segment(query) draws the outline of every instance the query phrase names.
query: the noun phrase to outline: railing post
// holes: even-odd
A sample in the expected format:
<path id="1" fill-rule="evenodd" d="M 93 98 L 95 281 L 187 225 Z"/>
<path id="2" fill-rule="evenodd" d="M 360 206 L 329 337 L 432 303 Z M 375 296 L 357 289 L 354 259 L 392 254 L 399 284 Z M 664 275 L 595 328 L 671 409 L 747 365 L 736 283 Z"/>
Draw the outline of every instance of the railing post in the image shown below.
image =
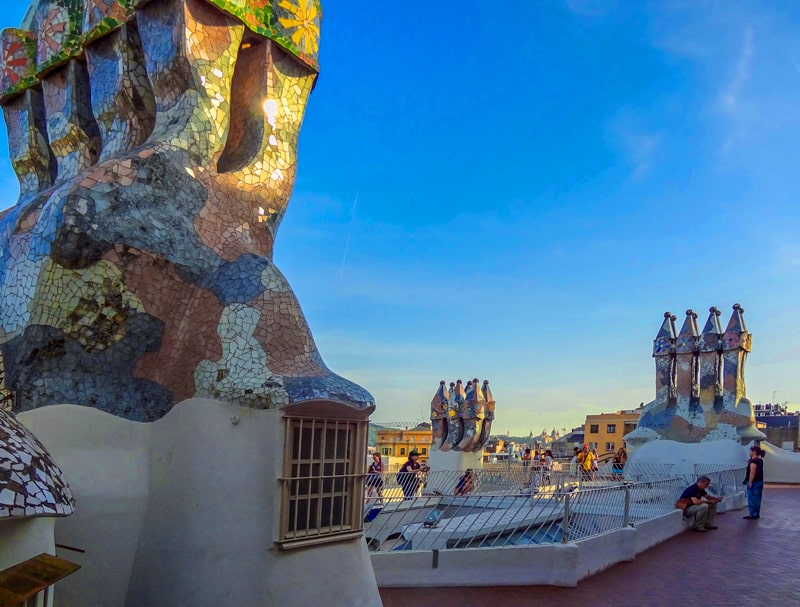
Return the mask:
<path id="1" fill-rule="evenodd" d="M 630 485 L 624 485 L 625 492 L 624 497 L 624 508 L 623 523 L 623 527 L 628 527 L 630 523 Z"/>
<path id="2" fill-rule="evenodd" d="M 570 510 L 569 506 L 570 500 L 570 494 L 565 494 L 564 503 L 564 514 L 562 522 L 562 544 L 568 543 L 569 539 L 569 526 Z"/>

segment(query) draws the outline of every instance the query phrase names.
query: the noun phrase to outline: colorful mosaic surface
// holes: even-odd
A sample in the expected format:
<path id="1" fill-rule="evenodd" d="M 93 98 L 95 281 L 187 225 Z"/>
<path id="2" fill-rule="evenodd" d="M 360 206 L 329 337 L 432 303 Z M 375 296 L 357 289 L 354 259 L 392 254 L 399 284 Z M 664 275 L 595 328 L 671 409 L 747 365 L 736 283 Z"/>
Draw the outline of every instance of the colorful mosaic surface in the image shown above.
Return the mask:
<path id="1" fill-rule="evenodd" d="M 481 384 L 478 378 L 474 378 L 464 387 L 460 379 L 455 382 L 451 382 L 448 389 L 446 382 L 442 380 L 431 402 L 432 448 L 445 451 L 481 452 L 490 435 L 495 409 L 495 401 L 487 379 Z"/>
<path id="2" fill-rule="evenodd" d="M 10 157 L 21 184 L 21 200 L 0 216 L 0 399 L 22 410 L 58 403 L 86 404 L 133 420 L 157 420 L 184 398 L 206 396 L 255 407 L 277 407 L 312 399 L 329 399 L 360 408 L 372 406 L 373 398 L 360 387 L 332 373 L 323 362 L 292 289 L 272 261 L 274 239 L 292 191 L 297 163 L 297 142 L 306 104 L 316 78 L 315 63 L 302 58 L 316 57 L 320 13 L 318 4 L 301 0 L 273 2 L 235 2 L 231 0 L 83 0 L 77 12 L 71 0 L 42 0 L 36 9 L 37 47 L 51 63 L 46 71 L 36 68 L 41 86 L 5 90 L 2 104 L 9 133 Z M 74 14 L 80 17 L 81 58 L 64 38 L 43 40 L 44 32 L 74 33 L 75 21 L 61 27 Z M 257 23 L 285 28 L 279 32 L 258 30 Z M 3 64 L 4 75 L 20 67 Z"/>
<path id="3" fill-rule="evenodd" d="M 60 469 L 52 461 L 49 455 L 39 441 L 9 413 L 0 408 L 0 519 L 11 517 L 65 516 L 73 513 L 75 504 L 73 497 Z"/>
<path id="4" fill-rule="evenodd" d="M 86 45 L 136 19 L 136 11 L 154 0 L 34 0 L 35 8 L 31 31 L 8 29 L 3 32 L 3 65 L 0 77 L 0 99 L 6 98 L 34 85 L 39 77 L 81 55 Z M 311 69 L 317 71 L 322 8 L 319 0 L 206 0 L 211 4 L 232 16 L 260 37 L 272 40 Z M 155 0 L 160 3 L 166 0 Z"/>
<path id="5" fill-rule="evenodd" d="M 633 445 L 660 438 L 684 442 L 698 442 L 731 438 L 745 443 L 765 436 L 756 428 L 753 408 L 746 396 L 744 369 L 747 356 L 751 348 L 751 337 L 744 320 L 744 309 L 736 303 L 727 326 L 723 332 L 719 319 L 721 312 L 713 306 L 704 328 L 700 330 L 697 323 L 697 314 L 690 309 L 680 330 L 676 332 L 676 317 L 668 312 L 654 341 L 653 354 L 656 365 L 656 399 L 645 407 L 635 431 L 625 437 L 626 441 Z"/>

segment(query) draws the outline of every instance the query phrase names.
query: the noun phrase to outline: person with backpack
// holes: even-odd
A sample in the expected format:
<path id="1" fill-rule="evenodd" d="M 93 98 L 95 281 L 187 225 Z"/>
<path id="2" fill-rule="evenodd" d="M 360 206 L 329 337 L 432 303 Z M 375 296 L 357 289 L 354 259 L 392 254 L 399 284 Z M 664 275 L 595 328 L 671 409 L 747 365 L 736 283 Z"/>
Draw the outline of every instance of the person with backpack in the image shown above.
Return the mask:
<path id="1" fill-rule="evenodd" d="M 404 499 L 409 500 L 416 496 L 421 484 L 420 474 L 429 470 L 428 466 L 421 466 L 418 460 L 420 453 L 415 449 L 409 453 L 409 458 L 401 467 L 396 476 L 396 481 L 400 486 L 404 495 Z"/>

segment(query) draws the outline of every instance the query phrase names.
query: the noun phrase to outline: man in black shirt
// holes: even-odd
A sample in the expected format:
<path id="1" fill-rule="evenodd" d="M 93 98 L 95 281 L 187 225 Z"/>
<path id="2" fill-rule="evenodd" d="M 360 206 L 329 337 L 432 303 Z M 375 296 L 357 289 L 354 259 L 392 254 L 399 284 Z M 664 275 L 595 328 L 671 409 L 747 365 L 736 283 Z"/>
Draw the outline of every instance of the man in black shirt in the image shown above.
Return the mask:
<path id="1" fill-rule="evenodd" d="M 690 505 L 684 509 L 684 517 L 693 521 L 692 530 L 702 532 L 709 530 L 714 530 L 718 528 L 714 523 L 717 505 L 723 498 L 714 496 L 708 494 L 706 490 L 710 483 L 710 478 L 706 476 L 700 476 L 696 482 L 683 491 L 680 498 L 690 500 Z"/>

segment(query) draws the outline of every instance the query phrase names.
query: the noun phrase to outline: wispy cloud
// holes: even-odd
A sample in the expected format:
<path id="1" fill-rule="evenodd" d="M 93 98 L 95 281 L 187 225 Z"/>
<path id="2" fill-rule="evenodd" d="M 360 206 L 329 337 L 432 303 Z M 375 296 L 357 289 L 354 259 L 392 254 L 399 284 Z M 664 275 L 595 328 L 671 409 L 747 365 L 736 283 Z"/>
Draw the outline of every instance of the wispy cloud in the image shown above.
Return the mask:
<path id="1" fill-rule="evenodd" d="M 609 121 L 607 128 L 613 146 L 621 151 L 631 168 L 629 179 L 638 182 L 644 181 L 649 175 L 657 160 L 662 141 L 662 133 L 648 129 L 642 124 L 642 120 L 636 116 L 632 110 L 626 108 Z"/>
<path id="2" fill-rule="evenodd" d="M 728 152 L 732 147 L 738 138 L 742 136 L 750 119 L 748 104 L 743 99 L 745 88 L 750 78 L 755 52 L 755 46 L 753 29 L 750 25 L 746 25 L 743 31 L 743 38 L 733 73 L 730 79 L 721 90 L 719 101 L 721 111 L 733 121 L 733 127 L 723 141 L 721 148 L 722 153 Z"/>
<path id="3" fill-rule="evenodd" d="M 748 25 L 744 28 L 742 44 L 739 53 L 734 72 L 730 80 L 721 93 L 721 105 L 724 112 L 735 114 L 739 108 L 742 91 L 748 80 L 750 75 L 755 49 L 753 30 L 751 26 Z"/>

